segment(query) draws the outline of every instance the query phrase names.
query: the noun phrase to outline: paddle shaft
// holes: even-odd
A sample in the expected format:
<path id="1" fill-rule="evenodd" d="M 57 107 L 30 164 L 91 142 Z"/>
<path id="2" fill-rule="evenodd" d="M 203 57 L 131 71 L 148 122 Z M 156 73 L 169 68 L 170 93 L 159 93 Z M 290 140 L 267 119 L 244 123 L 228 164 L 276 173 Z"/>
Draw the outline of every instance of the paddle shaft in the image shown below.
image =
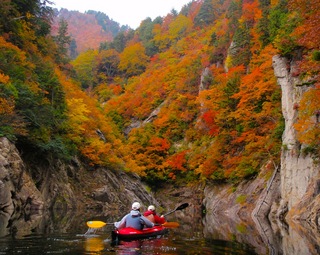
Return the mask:
<path id="1" fill-rule="evenodd" d="M 182 204 L 175 209 L 163 215 L 164 217 L 178 210 L 180 210 L 184 209 L 190 205 L 187 203 L 183 203 L 185 204 Z"/>

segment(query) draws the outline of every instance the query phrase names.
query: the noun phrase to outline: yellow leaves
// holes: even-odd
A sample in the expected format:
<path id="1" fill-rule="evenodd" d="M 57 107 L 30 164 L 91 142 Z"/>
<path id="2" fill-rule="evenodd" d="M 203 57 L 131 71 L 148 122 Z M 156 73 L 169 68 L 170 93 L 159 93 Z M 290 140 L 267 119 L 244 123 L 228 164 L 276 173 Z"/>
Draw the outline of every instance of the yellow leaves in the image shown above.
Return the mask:
<path id="1" fill-rule="evenodd" d="M 57 74 L 66 94 L 67 111 L 68 119 L 68 136 L 78 147 L 82 154 L 90 160 L 92 164 L 109 165 L 118 165 L 122 162 L 120 158 L 123 151 L 121 148 L 121 143 L 117 138 L 115 132 L 116 128 L 112 127 L 112 121 L 103 114 L 98 107 L 98 103 L 95 98 L 90 97 L 80 89 L 80 87 L 71 80 L 66 78 L 59 70 L 55 70 Z"/>
<path id="2" fill-rule="evenodd" d="M 174 21 L 170 23 L 168 32 L 169 34 L 170 40 L 175 40 L 185 35 L 188 30 L 192 27 L 192 21 L 184 15 L 181 14 L 177 16 L 177 17 Z"/>
<path id="3" fill-rule="evenodd" d="M 144 71 L 148 63 L 149 59 L 147 55 L 145 53 L 145 49 L 142 43 L 136 43 L 134 44 L 129 46 L 124 49 L 124 51 L 120 54 L 120 58 L 119 69 L 126 72 L 128 76 L 132 76 L 140 74 Z"/>
<path id="4" fill-rule="evenodd" d="M 89 50 L 87 51 L 82 53 L 74 60 L 71 63 L 76 71 L 78 76 L 82 82 L 85 88 L 90 87 L 92 86 L 94 77 L 93 69 L 94 67 L 94 61 L 98 54 L 98 50 Z"/>
<path id="5" fill-rule="evenodd" d="M 155 25 L 153 30 L 154 36 L 154 41 L 161 51 L 167 49 L 175 42 L 184 37 L 187 32 L 191 29 L 193 24 L 191 19 L 181 14 L 175 18 L 171 17 L 170 19 L 172 19 L 168 25 L 167 27 L 164 23 L 162 26 L 158 25 Z"/>
<path id="6" fill-rule="evenodd" d="M 69 119 L 72 124 L 77 125 L 80 130 L 84 130 L 83 129 L 81 126 L 81 124 L 89 120 L 89 119 L 87 116 L 90 111 L 88 109 L 86 104 L 84 104 L 83 99 L 79 98 L 72 98 L 66 100 L 68 108 L 68 113 Z"/>

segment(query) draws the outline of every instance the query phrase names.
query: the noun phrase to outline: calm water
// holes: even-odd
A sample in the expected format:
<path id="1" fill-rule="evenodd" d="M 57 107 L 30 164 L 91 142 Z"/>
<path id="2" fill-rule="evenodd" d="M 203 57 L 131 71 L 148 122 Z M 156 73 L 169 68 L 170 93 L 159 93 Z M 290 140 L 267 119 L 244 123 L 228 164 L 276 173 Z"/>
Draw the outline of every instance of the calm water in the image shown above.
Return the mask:
<path id="1" fill-rule="evenodd" d="M 255 254 L 254 249 L 244 244 L 233 241 L 234 242 L 220 240 L 206 239 L 202 237 L 196 236 L 186 239 L 179 235 L 179 231 L 169 231 L 169 232 L 163 236 L 157 238 L 144 240 L 139 240 L 128 242 L 121 242 L 117 245 L 112 245 L 109 233 L 104 233 L 88 236 L 83 236 L 83 234 L 71 233 L 60 234 L 58 233 L 46 235 L 34 234 L 29 235 L 18 238 L 4 237 L 0 238 L 0 254 L 28 254 L 32 255 L 45 254 L 118 254 L 126 255 L 133 254 L 171 254 L 169 255 L 179 254 L 183 255 L 188 254 Z"/>
<path id="2" fill-rule="evenodd" d="M 170 229 L 165 235 L 157 238 L 128 242 L 124 242 L 114 245 L 111 240 L 111 234 L 112 226 L 108 225 L 90 236 L 83 235 L 88 229 L 85 223 L 89 218 L 83 215 L 75 216 L 66 214 L 45 216 L 32 215 L 18 219 L 7 219 L 0 214 L 0 255 L 9 254 L 35 255 L 46 254 L 66 254 L 70 255 L 77 254 L 118 254 L 125 255 L 138 254 L 153 255 L 160 254 L 175 255 L 230 254 L 264 254 L 313 255 L 320 254 L 320 235 L 319 231 L 308 230 L 301 227 L 290 226 L 286 225 L 278 229 L 264 223 L 241 222 L 237 217 L 236 221 L 207 214 L 204 218 L 195 218 L 192 214 L 188 215 L 181 212 L 170 216 L 169 221 L 176 221 L 180 223 L 180 227 Z M 106 219 L 105 222 L 113 222 L 115 219 Z"/>

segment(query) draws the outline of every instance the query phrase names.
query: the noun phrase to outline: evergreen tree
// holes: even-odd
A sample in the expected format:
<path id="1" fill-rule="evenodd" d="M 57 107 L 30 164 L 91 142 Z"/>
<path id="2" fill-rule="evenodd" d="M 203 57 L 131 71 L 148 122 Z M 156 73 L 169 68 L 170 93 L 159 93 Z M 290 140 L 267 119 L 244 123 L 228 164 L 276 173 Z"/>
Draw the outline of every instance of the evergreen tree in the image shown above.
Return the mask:
<path id="1" fill-rule="evenodd" d="M 195 17 L 194 24 L 199 27 L 208 25 L 212 23 L 215 19 L 214 12 L 214 8 L 212 2 L 212 0 L 204 0 L 204 1 L 197 16 Z"/>
<path id="2" fill-rule="evenodd" d="M 71 42 L 71 38 L 68 34 L 68 24 L 65 19 L 61 19 L 59 22 L 59 24 L 58 35 L 54 37 L 58 47 L 58 52 L 60 57 L 58 57 L 57 61 L 63 63 L 67 61 L 67 57 L 69 46 Z"/>
<path id="3" fill-rule="evenodd" d="M 70 43 L 70 49 L 69 47 L 70 51 L 70 57 L 71 59 L 75 59 L 78 55 L 77 48 L 76 40 L 74 39 L 72 39 Z"/>

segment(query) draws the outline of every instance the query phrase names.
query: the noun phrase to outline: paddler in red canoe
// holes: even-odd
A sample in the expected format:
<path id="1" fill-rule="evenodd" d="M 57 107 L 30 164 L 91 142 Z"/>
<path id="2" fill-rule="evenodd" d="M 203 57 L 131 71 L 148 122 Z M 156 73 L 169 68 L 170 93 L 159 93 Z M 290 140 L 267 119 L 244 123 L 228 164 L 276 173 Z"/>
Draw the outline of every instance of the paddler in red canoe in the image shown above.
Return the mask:
<path id="1" fill-rule="evenodd" d="M 136 229 L 141 230 L 145 227 L 150 228 L 154 227 L 154 223 L 153 223 L 148 219 L 141 214 L 140 211 L 140 204 L 139 202 L 135 202 L 132 204 L 132 208 L 131 212 L 124 216 L 119 222 L 115 222 L 114 225 L 117 229 L 120 229 L 130 227 Z"/>
<path id="2" fill-rule="evenodd" d="M 145 211 L 143 215 L 147 218 L 152 222 L 156 224 L 163 224 L 167 221 L 166 220 L 163 215 L 159 216 L 156 214 L 156 210 L 154 205 L 151 205 L 149 206 L 147 211 Z"/>

